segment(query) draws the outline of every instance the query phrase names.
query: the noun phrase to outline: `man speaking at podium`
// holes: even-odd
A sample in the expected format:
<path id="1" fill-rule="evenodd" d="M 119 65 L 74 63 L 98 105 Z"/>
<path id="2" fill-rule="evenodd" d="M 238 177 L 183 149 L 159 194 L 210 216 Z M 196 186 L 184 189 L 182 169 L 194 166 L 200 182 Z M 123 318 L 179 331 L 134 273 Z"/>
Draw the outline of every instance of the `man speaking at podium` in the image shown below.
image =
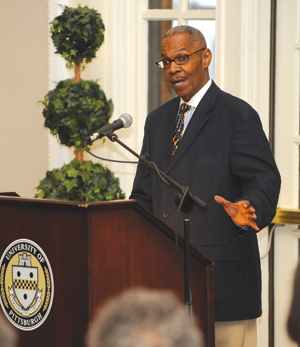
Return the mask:
<path id="1" fill-rule="evenodd" d="M 261 276 L 259 252 L 256 233 L 270 223 L 275 215 L 280 187 L 280 176 L 258 115 L 254 109 L 245 102 L 223 91 L 210 79 L 208 70 L 212 55 L 201 32 L 189 26 L 179 26 L 169 30 L 161 42 L 161 58 L 157 63 L 158 67 L 164 69 L 165 75 L 178 97 L 174 98 L 150 113 L 146 119 L 143 145 L 141 154 L 148 153 L 151 161 L 155 162 L 157 167 L 181 185 L 189 188 L 193 194 L 208 204 L 208 211 L 202 211 L 196 205 L 190 215 L 190 242 L 208 257 L 215 262 L 215 299 L 216 347 L 253 347 L 257 345 L 256 318 L 262 314 L 261 297 Z M 177 207 L 174 202 L 175 190 L 163 182 L 144 165 L 139 164 L 137 170 L 130 198 L 138 200 L 175 230 Z"/>

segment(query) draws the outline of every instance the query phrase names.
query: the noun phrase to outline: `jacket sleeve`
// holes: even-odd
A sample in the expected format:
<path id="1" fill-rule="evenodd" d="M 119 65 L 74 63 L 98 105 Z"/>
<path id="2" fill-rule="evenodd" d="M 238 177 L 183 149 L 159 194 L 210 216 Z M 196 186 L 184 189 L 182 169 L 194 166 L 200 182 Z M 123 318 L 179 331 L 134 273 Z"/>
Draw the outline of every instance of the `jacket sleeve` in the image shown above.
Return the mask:
<path id="1" fill-rule="evenodd" d="M 253 110 L 242 117 L 236 122 L 232 135 L 230 147 L 230 165 L 233 174 L 238 177 L 241 183 L 242 193 L 240 200 L 249 200 L 252 206 L 255 208 L 257 217 L 257 226 L 261 229 L 270 224 L 276 213 L 276 209 L 280 190 L 281 180 L 273 155 L 270 148 L 269 143 L 262 128 L 261 122 L 257 113 Z"/>

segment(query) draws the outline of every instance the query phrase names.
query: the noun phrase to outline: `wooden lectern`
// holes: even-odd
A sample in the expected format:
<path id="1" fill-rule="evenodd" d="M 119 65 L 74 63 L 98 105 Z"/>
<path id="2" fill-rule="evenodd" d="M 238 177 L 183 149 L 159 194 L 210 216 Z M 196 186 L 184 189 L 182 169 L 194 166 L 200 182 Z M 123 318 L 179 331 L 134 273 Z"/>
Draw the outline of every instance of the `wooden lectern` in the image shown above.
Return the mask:
<path id="1" fill-rule="evenodd" d="M 79 203 L 1 196 L 0 201 L 0 222 L 1 228 L 0 257 L 11 243 L 19 239 L 29 239 L 39 245 L 47 256 L 53 272 L 54 282 L 54 296 L 52 308 L 45 322 L 35 330 L 29 331 L 18 330 L 20 338 L 19 347 L 31 346 L 56 347 L 65 346 L 80 347 L 84 346 L 84 338 L 89 322 L 93 317 L 97 309 L 106 299 L 132 287 L 144 287 L 156 289 L 173 289 L 184 303 L 184 279 L 177 262 L 174 232 L 165 224 L 140 204 L 132 200 L 95 203 Z M 191 245 L 190 247 L 190 285 L 192 293 L 193 310 L 204 333 L 207 347 L 214 347 L 214 273 L 213 263 Z M 184 240 L 179 236 L 180 258 L 184 261 Z"/>

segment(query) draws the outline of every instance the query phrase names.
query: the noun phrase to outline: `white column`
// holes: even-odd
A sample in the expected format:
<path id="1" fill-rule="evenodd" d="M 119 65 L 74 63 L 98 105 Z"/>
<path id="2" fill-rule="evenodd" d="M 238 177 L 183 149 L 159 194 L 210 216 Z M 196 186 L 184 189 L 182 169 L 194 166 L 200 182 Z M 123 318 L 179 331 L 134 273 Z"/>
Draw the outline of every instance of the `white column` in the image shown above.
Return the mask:
<path id="1" fill-rule="evenodd" d="M 299 86 L 300 82 L 299 69 L 300 57 L 298 47 L 298 43 L 300 39 L 300 22 L 299 18 L 300 4 L 299 0 L 277 0 L 277 31 L 276 54 L 276 94 L 275 153 L 282 180 L 282 185 L 279 203 L 279 207 L 284 208 L 299 209 L 299 147 L 295 139 L 299 133 Z M 294 270 L 299 256 L 298 239 L 299 233 L 297 227 L 289 225 L 276 231 L 275 238 L 275 347 L 287 346 L 288 347 L 296 346 L 296 344 L 292 343 L 287 335 L 286 322 L 291 300 Z"/>

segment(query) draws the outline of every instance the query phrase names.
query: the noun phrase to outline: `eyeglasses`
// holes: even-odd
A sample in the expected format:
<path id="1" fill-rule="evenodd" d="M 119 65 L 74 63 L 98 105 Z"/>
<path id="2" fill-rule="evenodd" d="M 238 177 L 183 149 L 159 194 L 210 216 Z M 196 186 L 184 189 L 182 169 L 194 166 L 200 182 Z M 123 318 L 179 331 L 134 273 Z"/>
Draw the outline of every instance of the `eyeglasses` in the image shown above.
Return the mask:
<path id="1" fill-rule="evenodd" d="M 197 51 L 187 55 L 188 54 L 184 54 L 179 56 L 174 59 L 167 59 L 156 61 L 157 66 L 161 69 L 168 68 L 170 67 L 172 62 L 174 61 L 177 65 L 181 65 L 186 64 L 189 60 L 189 58 L 190 56 L 199 52 L 206 49 L 207 48 L 201 48 L 201 49 Z"/>

